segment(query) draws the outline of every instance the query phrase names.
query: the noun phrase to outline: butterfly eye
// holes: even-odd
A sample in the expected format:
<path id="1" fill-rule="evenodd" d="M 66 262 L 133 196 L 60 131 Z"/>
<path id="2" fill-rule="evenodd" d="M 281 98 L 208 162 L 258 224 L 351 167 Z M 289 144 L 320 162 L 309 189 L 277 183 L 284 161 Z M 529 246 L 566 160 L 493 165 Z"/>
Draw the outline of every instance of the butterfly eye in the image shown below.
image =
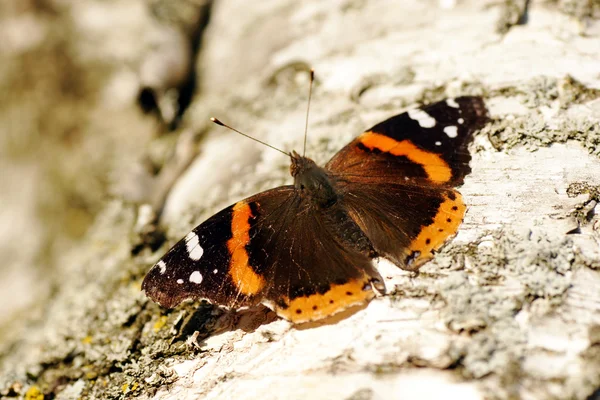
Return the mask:
<path id="1" fill-rule="evenodd" d="M 305 189 L 305 185 L 303 184 L 301 184 L 300 187 L 301 190 L 304 190 Z"/>

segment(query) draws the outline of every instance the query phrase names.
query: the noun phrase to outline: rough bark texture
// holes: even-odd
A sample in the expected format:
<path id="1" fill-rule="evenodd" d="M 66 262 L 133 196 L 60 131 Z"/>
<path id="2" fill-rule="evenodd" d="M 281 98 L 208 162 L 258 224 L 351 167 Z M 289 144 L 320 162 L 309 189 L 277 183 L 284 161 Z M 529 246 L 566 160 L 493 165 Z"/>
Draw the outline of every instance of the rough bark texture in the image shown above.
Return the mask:
<path id="1" fill-rule="evenodd" d="M 3 256 L 1 302 L 0 395 L 48 398 L 337 398 L 346 399 L 411 398 L 511 399 L 594 398 L 600 394 L 600 139 L 600 1 L 594 0 L 512 1 L 449 0 L 409 1 L 216 1 L 83 1 L 32 0 L 0 7 L 0 55 L 0 147 L 2 175 L 1 248 Z M 169 313 L 147 300 L 139 288 L 144 274 L 165 250 L 192 227 L 222 207 L 259 190 L 290 181 L 287 158 L 232 133 L 208 125 L 211 114 L 280 148 L 302 147 L 308 67 L 316 68 L 307 153 L 322 163 L 365 128 L 410 106 L 464 94 L 484 95 L 494 120 L 475 137 L 471 173 L 461 190 L 469 208 L 459 235 L 415 276 L 379 262 L 390 294 L 326 322 L 294 327 L 263 308 L 232 313 L 204 304 L 187 304 Z M 162 241 L 150 222 L 157 212 L 168 239 L 156 252 L 150 248 Z M 140 93 L 153 95 L 157 107 L 141 100 L 149 115 L 139 111 Z M 189 109 L 185 98 L 197 81 Z M 185 111 L 179 123 L 177 107 Z"/>

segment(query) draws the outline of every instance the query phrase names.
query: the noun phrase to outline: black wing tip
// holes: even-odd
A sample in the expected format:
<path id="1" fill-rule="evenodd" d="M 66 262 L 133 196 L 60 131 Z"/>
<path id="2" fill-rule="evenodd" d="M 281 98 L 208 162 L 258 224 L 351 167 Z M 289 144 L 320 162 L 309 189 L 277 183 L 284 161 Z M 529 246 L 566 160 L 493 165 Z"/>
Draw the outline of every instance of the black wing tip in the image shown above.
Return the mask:
<path id="1" fill-rule="evenodd" d="M 157 281 L 160 280 L 160 275 L 156 276 L 156 272 L 153 268 L 147 274 L 142 283 L 141 290 L 149 299 L 166 309 L 170 309 L 174 308 L 188 298 L 187 294 L 182 293 L 178 295 L 174 295 L 168 286 Z"/>
<path id="2" fill-rule="evenodd" d="M 184 301 L 190 298 L 190 296 L 174 296 L 167 293 L 161 291 L 155 288 L 148 288 L 142 290 L 147 297 L 155 303 L 156 303 L 163 308 L 168 309 L 172 309 L 176 307 Z"/>

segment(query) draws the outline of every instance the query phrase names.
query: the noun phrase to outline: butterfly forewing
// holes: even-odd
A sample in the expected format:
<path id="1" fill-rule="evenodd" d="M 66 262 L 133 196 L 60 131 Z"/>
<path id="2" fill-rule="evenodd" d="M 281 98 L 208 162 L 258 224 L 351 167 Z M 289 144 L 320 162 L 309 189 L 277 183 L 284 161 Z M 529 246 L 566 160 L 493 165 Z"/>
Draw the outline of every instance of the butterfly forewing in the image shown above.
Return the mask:
<path id="1" fill-rule="evenodd" d="M 142 288 L 151 299 L 166 308 L 172 308 L 187 299 L 206 299 L 214 303 L 234 307 L 255 304 L 257 299 L 239 292 L 232 282 L 228 269 L 231 259 L 229 247 L 233 245 L 232 223 L 234 218 L 234 205 L 222 210 L 194 229 L 167 252 L 153 267 L 144 279 Z"/>
<path id="2" fill-rule="evenodd" d="M 471 158 L 467 148 L 475 131 L 487 121 L 487 112 L 481 97 L 461 97 L 454 99 L 450 99 L 397 115 L 372 127 L 338 152 L 325 167 L 336 175 L 345 178 L 349 181 L 365 179 L 369 182 L 398 183 L 415 183 L 428 186 L 445 186 L 450 187 L 462 184 L 464 176 L 470 172 L 469 162 Z"/>

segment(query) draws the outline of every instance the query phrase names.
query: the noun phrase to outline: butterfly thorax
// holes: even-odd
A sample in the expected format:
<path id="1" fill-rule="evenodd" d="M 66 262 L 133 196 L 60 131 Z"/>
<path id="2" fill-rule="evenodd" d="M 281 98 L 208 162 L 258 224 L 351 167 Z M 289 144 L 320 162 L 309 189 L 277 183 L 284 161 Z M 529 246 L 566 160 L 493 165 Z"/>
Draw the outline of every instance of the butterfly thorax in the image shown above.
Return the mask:
<path id="1" fill-rule="evenodd" d="M 324 168 L 320 167 L 312 160 L 292 151 L 290 171 L 295 180 L 295 187 L 300 196 L 306 198 L 322 211 L 318 216 L 321 220 L 331 231 L 337 240 L 372 258 L 377 255 L 371 242 L 341 204 L 339 194 L 335 188 L 331 177 Z"/>
<path id="2" fill-rule="evenodd" d="M 294 151 L 290 154 L 291 160 L 290 172 L 294 179 L 294 186 L 301 196 L 305 196 L 311 200 L 314 204 L 321 208 L 328 208 L 334 205 L 338 199 L 338 195 L 334 188 L 330 177 L 326 170 L 320 167 L 311 159 L 300 155 Z"/>

